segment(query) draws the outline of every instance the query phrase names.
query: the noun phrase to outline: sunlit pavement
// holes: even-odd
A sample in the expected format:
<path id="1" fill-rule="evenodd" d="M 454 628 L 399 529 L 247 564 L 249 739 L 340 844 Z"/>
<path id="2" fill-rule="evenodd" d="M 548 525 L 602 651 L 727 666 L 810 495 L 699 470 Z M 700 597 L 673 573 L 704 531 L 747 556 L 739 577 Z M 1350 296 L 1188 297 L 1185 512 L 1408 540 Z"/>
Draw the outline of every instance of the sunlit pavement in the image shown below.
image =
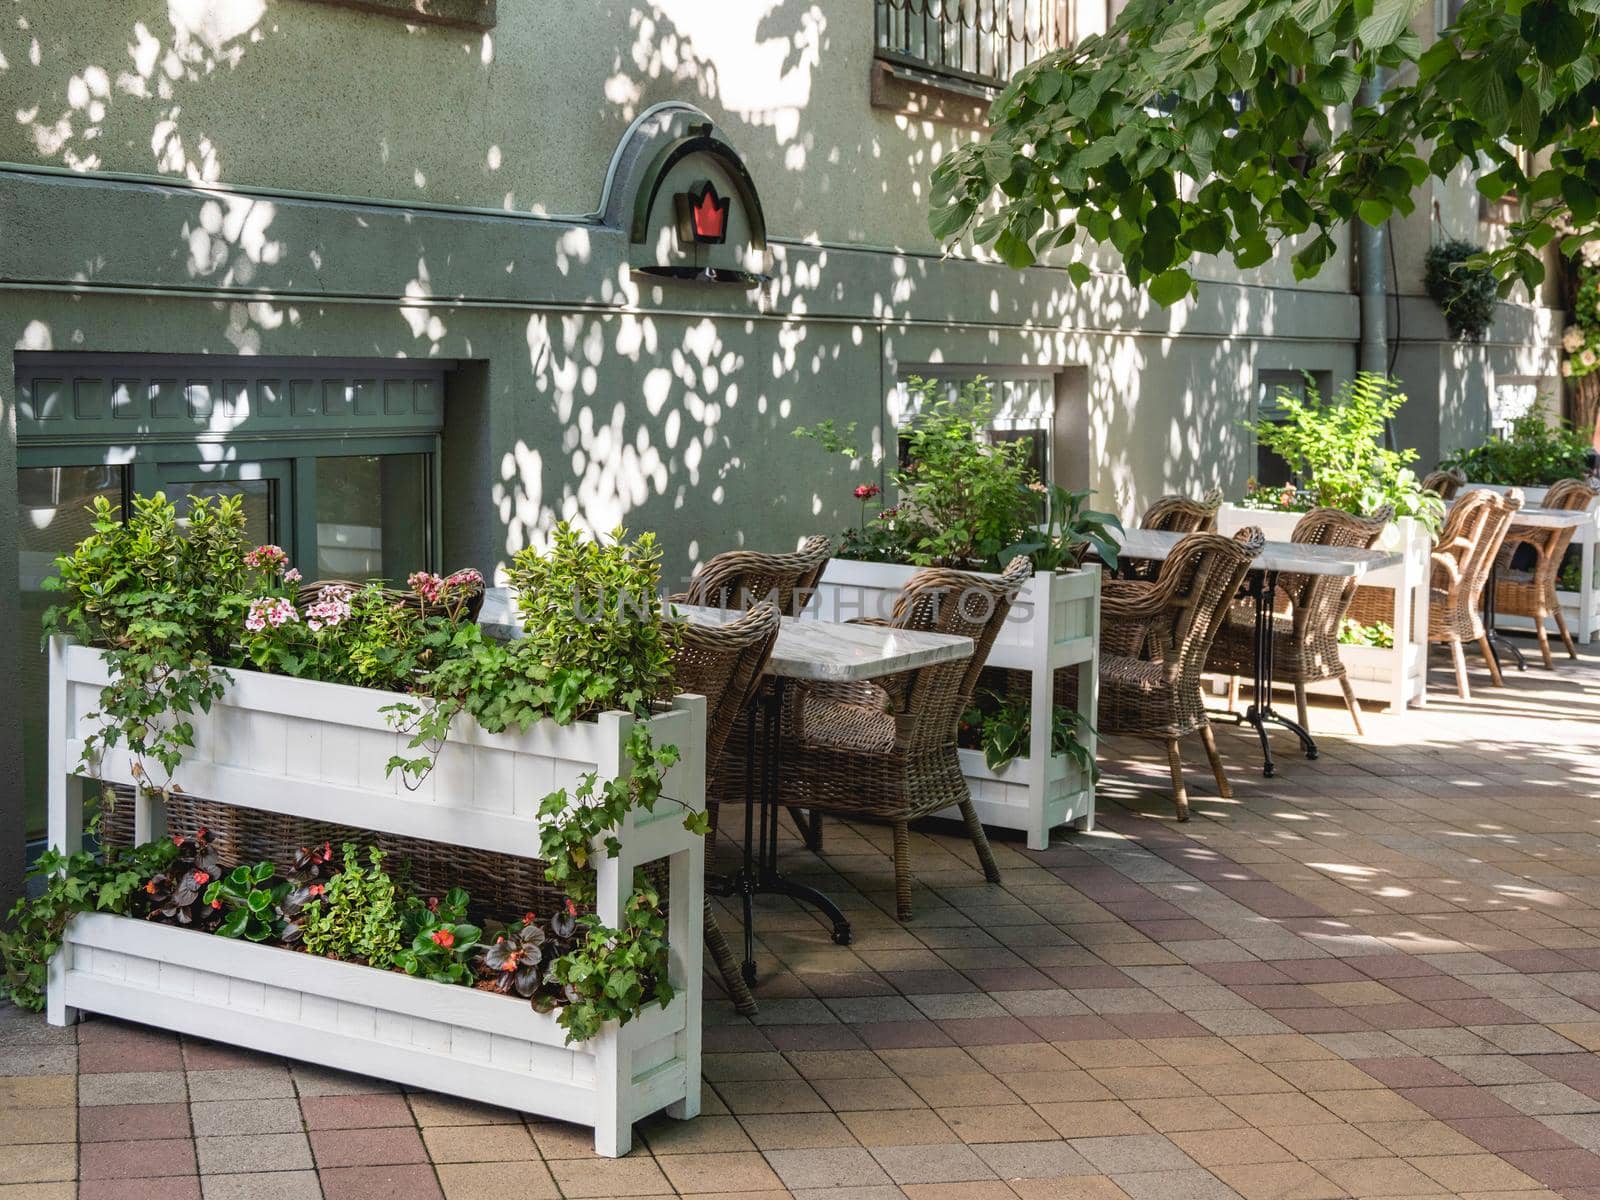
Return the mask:
<path id="1" fill-rule="evenodd" d="M 230 1200 L 691 1195 L 988 1198 L 1494 1196 L 1600 1197 L 1600 859 L 1600 652 L 1579 662 L 1509 673 L 1503 690 L 1474 668 L 1474 700 L 1460 703 L 1441 669 L 1428 708 L 1402 720 L 1373 713 L 1359 741 L 1340 707 L 1312 709 L 1324 753 L 1309 762 L 1278 732 L 1279 776 L 1263 779 L 1253 733 L 1222 733 L 1236 797 L 1216 799 L 1197 743 L 1188 750 L 1194 820 L 1173 822 L 1160 746 L 1111 743 L 1096 833 L 1062 835 L 1042 854 L 996 838 L 1004 884 L 985 885 L 958 827 L 932 824 L 913 836 L 916 920 L 894 922 L 888 829 L 830 823 L 820 858 L 789 842 L 784 865 L 840 900 L 858 931 L 852 947 L 835 947 L 815 915 L 773 900 L 758 910 L 761 1015 L 740 1019 L 708 981 L 704 1113 L 697 1121 L 645 1121 L 628 1159 L 595 1159 L 587 1132 L 103 1020 L 55 1031 L 31 1015 L 0 1011 L 0 1200 L 225 1199 Z M 737 911 L 724 909 L 724 929 L 738 942 Z"/>

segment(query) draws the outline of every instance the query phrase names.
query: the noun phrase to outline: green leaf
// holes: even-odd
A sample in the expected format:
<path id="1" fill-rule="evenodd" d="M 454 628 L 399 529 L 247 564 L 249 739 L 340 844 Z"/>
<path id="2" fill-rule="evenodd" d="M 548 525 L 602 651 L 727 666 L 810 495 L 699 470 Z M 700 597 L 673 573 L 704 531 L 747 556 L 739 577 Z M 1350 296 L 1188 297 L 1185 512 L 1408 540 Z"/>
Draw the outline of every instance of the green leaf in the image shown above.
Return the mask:
<path id="1" fill-rule="evenodd" d="M 1521 10 L 1520 31 L 1523 38 L 1533 46 L 1540 62 L 1553 67 L 1563 66 L 1576 60 L 1583 54 L 1587 38 L 1584 23 L 1558 2 L 1544 2 L 1530 5 Z"/>
<path id="2" fill-rule="evenodd" d="M 1357 39 L 1369 50 L 1379 50 L 1391 45 L 1399 38 L 1421 6 L 1419 0 L 1373 0 L 1371 14 L 1361 21 L 1357 29 Z"/>
<path id="3" fill-rule="evenodd" d="M 1149 282 L 1149 291 L 1151 298 L 1164 307 L 1169 307 L 1189 294 L 1193 287 L 1193 281 L 1188 271 L 1180 268 L 1163 271 Z"/>
<path id="4" fill-rule="evenodd" d="M 1370 199 L 1361 202 L 1358 206 L 1358 214 L 1361 220 L 1367 224 L 1374 227 L 1382 226 L 1389 218 L 1393 210 L 1393 206 L 1387 201 L 1376 199 Z"/>
<path id="5" fill-rule="evenodd" d="M 1069 277 L 1074 285 L 1080 287 L 1088 283 L 1092 276 L 1092 272 L 1089 266 L 1083 262 L 1075 261 L 1067 265 L 1066 270 Z"/>

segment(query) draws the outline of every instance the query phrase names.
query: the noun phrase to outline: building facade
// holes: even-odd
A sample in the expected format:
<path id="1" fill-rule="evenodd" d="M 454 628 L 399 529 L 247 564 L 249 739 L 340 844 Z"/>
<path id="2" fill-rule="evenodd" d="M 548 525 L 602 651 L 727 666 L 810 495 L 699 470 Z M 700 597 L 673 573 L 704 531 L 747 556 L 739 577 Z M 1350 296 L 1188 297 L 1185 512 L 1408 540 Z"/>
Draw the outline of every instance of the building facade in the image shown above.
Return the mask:
<path id="1" fill-rule="evenodd" d="M 907 375 L 992 376 L 1006 400 L 1002 423 L 1034 437 L 1047 472 L 1129 515 L 1163 492 L 1240 491 L 1257 464 L 1248 422 L 1272 388 L 1308 372 L 1329 385 L 1355 370 L 1360 312 L 1347 248 L 1310 283 L 1295 284 L 1286 259 L 1243 274 L 1222 261 L 1203 265 L 1199 297 L 1166 311 L 1131 289 L 1102 251 L 1079 251 L 1097 273 L 1078 290 L 1058 262 L 1018 273 L 974 253 L 945 254 L 926 228 L 929 175 L 944 153 L 977 135 L 992 81 L 1062 41 L 1105 28 L 1106 0 L 749 0 L 598 0 L 555 7 L 519 0 L 14 0 L 0 34 L 0 443 L 0 650 L 18 685 L 0 720 L 0 759 L 24 765 L 0 783 L 0 893 L 15 889 L 24 837 L 41 835 L 39 582 L 82 531 L 81 506 L 96 493 L 243 491 L 256 535 L 286 545 L 308 576 L 403 575 L 419 566 L 495 568 L 562 518 L 660 533 L 674 578 L 730 546 L 781 548 L 855 520 L 854 484 L 882 477 L 791 438 L 797 425 L 856 421 L 863 445 L 890 446 Z M 1421 287 L 1421 254 L 1441 234 L 1488 242 L 1496 230 L 1466 178 L 1426 190 L 1413 217 L 1391 223 L 1391 356 L 1412 397 L 1399 433 L 1431 466 L 1441 452 L 1482 439 L 1497 395 L 1554 388 L 1560 316 L 1537 298 L 1506 304 L 1484 344 L 1456 345 Z"/>

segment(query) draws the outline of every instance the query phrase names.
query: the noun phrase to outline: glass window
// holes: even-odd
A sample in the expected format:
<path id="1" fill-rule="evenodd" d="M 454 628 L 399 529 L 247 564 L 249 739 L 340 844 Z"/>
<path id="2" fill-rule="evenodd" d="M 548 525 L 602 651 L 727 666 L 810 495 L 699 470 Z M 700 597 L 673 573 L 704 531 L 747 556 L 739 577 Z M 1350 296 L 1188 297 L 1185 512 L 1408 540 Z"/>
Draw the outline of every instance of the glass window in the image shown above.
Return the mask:
<path id="1" fill-rule="evenodd" d="M 126 468 L 110 466 L 25 468 L 18 469 L 20 606 L 18 692 L 13 701 L 21 706 L 23 742 L 24 818 L 27 839 L 43 838 L 46 833 L 46 755 L 48 687 L 48 658 L 41 645 L 43 614 L 59 597 L 42 589 L 42 581 L 53 575 L 55 558 L 68 553 L 93 530 L 88 507 L 97 496 L 105 496 L 120 512 L 125 502 Z"/>
<path id="2" fill-rule="evenodd" d="M 318 578 L 404 580 L 411 572 L 429 567 L 429 455 L 402 454 L 321 458 L 317 464 L 316 505 L 316 574 Z"/>
<path id="3" fill-rule="evenodd" d="M 1315 387 L 1321 396 L 1329 395 L 1330 380 L 1326 373 L 1308 373 L 1285 370 L 1267 370 L 1259 372 L 1256 420 L 1275 421 L 1281 419 L 1280 396 L 1285 392 L 1301 400 L 1305 399 L 1309 387 Z M 1257 443 L 1253 476 L 1262 486 L 1279 486 L 1292 482 L 1292 474 L 1287 463 L 1277 454 Z"/>

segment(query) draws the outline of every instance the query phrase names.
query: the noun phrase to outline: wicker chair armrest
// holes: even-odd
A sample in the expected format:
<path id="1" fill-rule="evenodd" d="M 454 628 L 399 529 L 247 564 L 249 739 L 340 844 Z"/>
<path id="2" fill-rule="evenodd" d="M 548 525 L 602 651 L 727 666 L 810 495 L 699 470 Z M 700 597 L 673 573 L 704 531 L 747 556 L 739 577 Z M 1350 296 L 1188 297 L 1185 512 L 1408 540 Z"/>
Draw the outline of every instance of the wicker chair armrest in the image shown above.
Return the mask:
<path id="1" fill-rule="evenodd" d="M 859 618 L 853 618 L 845 622 L 849 624 L 858 624 L 879 627 L 888 627 L 892 624 L 889 619 L 877 617 L 863 617 Z"/>
<path id="2" fill-rule="evenodd" d="M 1435 550 L 1430 557 L 1434 573 L 1442 573 L 1447 577 L 1449 586 L 1453 586 L 1461 581 L 1462 577 L 1460 564 L 1457 558 L 1453 555 L 1441 550 Z"/>
<path id="3" fill-rule="evenodd" d="M 1111 580 L 1102 584 L 1101 607 L 1103 619 L 1114 623 L 1145 624 L 1160 616 L 1167 606 L 1170 587 L 1162 587 L 1159 581 Z"/>

